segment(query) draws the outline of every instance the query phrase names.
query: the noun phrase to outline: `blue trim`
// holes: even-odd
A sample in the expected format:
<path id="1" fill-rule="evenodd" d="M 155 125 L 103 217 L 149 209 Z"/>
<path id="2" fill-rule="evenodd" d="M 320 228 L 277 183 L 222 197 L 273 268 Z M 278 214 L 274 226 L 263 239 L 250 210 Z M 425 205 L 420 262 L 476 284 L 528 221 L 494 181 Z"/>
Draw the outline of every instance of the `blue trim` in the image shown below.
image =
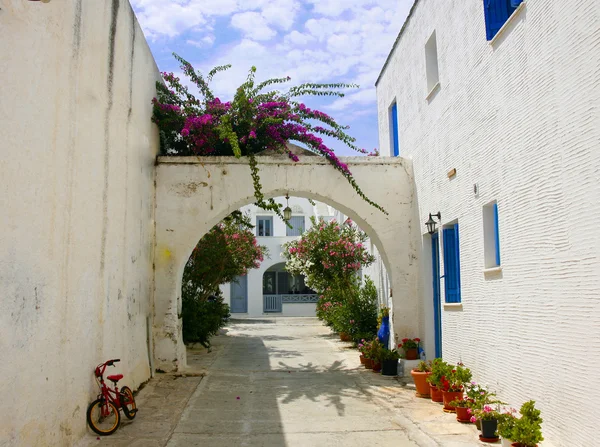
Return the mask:
<path id="1" fill-rule="evenodd" d="M 498 211 L 498 206 L 496 202 L 493 206 L 494 222 L 495 247 L 496 266 L 501 266 L 500 251 L 499 234 Z"/>
<path id="2" fill-rule="evenodd" d="M 522 2 L 522 0 L 483 0 L 485 24 L 486 26 L 486 37 L 488 41 L 492 40 L 516 9 Z"/>
<path id="3" fill-rule="evenodd" d="M 432 271 L 433 293 L 434 319 L 435 351 L 435 357 L 437 358 L 442 357 L 442 335 L 441 312 L 440 289 L 440 269 L 439 246 L 439 236 L 437 232 L 431 236 L 432 254 Z"/>
<path id="4" fill-rule="evenodd" d="M 392 122 L 392 126 L 393 146 L 393 155 L 398 157 L 400 153 L 399 142 L 398 119 L 397 108 L 397 104 L 395 101 L 391 109 L 391 116 L 390 118 Z"/>

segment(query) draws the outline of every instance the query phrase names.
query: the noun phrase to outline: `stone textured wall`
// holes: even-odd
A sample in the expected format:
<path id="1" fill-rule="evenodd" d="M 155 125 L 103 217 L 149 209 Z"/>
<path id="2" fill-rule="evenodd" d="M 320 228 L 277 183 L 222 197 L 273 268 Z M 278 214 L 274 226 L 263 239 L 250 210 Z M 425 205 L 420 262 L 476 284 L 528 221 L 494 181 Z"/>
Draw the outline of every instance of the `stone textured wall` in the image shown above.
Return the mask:
<path id="1" fill-rule="evenodd" d="M 134 388 L 149 378 L 148 321 L 152 322 L 154 211 L 154 161 L 158 148 L 158 134 L 151 122 L 151 102 L 159 72 L 127 0 L 102 1 L 62 0 L 46 3 L 17 0 L 1 0 L 0 5 L 0 146 L 2 150 L 0 201 L 2 205 L 0 240 L 0 393 L 3 397 L 0 407 L 0 446 L 72 445 L 86 432 L 85 410 L 98 391 L 93 378 L 93 367 L 110 358 L 121 358 L 122 363 L 109 371 L 125 373 L 124 383 Z"/>
<path id="2" fill-rule="evenodd" d="M 596 434 L 594 411 L 594 405 L 600 398 L 598 387 L 592 386 L 583 391 L 580 384 L 596 380 L 600 366 L 600 240 L 596 226 L 600 213 L 600 90 L 597 83 L 600 70 L 600 2 L 588 0 L 563 4 L 549 0 L 527 1 L 493 43 L 486 42 L 483 1 L 449 2 L 442 0 L 419 0 L 377 86 L 381 153 L 390 154 L 388 108 L 397 99 L 401 155 L 413 159 L 421 222 L 426 222 L 428 213 L 441 211 L 443 224 L 458 220 L 460 228 L 462 307 L 443 307 L 443 354 L 450 361 L 462 361 L 474 370 L 476 379 L 498 390 L 501 399 L 516 405 L 533 398 L 543 410 L 545 438 L 558 445 L 588 446 Z M 494 200 L 498 201 L 502 272 L 484 273 L 482 207 Z M 441 88 L 426 101 L 425 43 L 436 30 Z M 423 289 L 431 291 L 429 235 L 422 224 L 425 275 Z M 423 305 L 432 337 L 431 293 Z M 457 176 L 449 180 L 446 173 L 455 167 Z M 479 194 L 474 194 L 473 185 L 478 184 Z"/>

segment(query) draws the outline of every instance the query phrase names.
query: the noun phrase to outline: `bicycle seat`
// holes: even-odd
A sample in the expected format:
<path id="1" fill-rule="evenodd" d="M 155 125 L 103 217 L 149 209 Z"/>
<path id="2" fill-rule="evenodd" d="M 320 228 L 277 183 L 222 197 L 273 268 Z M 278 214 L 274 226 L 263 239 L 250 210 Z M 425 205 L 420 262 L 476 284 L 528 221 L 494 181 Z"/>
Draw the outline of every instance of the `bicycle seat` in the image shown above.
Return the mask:
<path id="1" fill-rule="evenodd" d="M 107 376 L 107 379 L 116 383 L 117 382 L 121 379 L 123 378 L 123 374 L 118 374 L 116 375 L 111 375 Z"/>

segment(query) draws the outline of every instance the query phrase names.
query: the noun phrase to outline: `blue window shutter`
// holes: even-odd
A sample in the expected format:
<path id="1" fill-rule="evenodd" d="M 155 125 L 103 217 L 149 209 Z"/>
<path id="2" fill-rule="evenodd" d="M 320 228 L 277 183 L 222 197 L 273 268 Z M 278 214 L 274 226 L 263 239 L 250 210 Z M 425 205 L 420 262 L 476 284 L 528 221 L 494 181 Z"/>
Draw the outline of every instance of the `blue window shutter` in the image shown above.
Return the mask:
<path id="1" fill-rule="evenodd" d="M 493 38 L 502 27 L 514 10 L 510 3 L 514 0 L 483 0 L 486 29 L 486 36 L 488 41 L 492 40 Z"/>
<path id="2" fill-rule="evenodd" d="M 494 225 L 495 245 L 496 265 L 500 266 L 501 265 L 500 254 L 499 233 L 498 212 L 498 206 L 496 202 L 493 206 L 494 218 Z"/>
<path id="3" fill-rule="evenodd" d="M 392 105 L 391 114 L 392 125 L 393 139 L 393 150 L 394 156 L 399 156 L 399 140 L 398 123 L 397 104 L 396 102 Z"/>
<path id="4" fill-rule="evenodd" d="M 458 224 L 453 225 L 455 226 L 443 229 L 443 239 L 445 291 L 445 299 L 447 303 L 461 303 L 460 276 L 460 260 L 459 251 Z"/>

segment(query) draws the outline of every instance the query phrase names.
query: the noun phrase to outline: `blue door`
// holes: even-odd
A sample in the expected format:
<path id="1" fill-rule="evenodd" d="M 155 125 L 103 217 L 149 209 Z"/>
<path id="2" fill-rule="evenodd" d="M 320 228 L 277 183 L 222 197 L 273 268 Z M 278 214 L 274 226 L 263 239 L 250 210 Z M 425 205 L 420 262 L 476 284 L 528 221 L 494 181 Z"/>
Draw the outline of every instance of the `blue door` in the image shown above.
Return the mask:
<path id="1" fill-rule="evenodd" d="M 248 309 L 247 303 L 248 297 L 247 276 L 238 276 L 231 284 L 231 313 L 247 313 Z"/>
<path id="2" fill-rule="evenodd" d="M 434 319 L 435 351 L 435 357 L 442 357 L 442 337 L 441 314 L 440 287 L 440 270 L 439 247 L 439 237 L 437 232 L 431 236 L 432 254 L 432 263 L 433 295 Z"/>

